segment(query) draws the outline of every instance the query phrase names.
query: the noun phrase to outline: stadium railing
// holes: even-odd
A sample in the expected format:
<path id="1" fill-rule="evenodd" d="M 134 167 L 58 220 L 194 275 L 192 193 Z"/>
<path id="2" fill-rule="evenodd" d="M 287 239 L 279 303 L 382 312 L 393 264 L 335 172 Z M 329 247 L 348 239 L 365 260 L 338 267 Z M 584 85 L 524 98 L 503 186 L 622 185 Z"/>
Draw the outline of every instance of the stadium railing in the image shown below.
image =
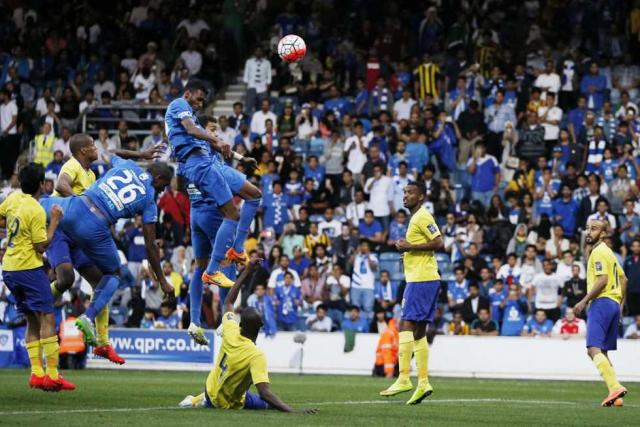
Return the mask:
<path id="1" fill-rule="evenodd" d="M 163 122 L 167 106 L 163 105 L 131 104 L 125 103 L 116 104 L 96 107 L 91 111 L 81 117 L 81 129 L 83 133 L 87 133 L 93 136 L 97 135 L 99 129 L 104 125 L 111 133 L 117 129 L 117 125 L 119 121 L 123 120 L 127 121 L 129 128 L 128 134 L 144 138 L 150 134 L 150 128 L 152 124 Z M 107 111 L 116 112 L 115 116 L 106 118 L 106 114 L 99 114 Z"/>

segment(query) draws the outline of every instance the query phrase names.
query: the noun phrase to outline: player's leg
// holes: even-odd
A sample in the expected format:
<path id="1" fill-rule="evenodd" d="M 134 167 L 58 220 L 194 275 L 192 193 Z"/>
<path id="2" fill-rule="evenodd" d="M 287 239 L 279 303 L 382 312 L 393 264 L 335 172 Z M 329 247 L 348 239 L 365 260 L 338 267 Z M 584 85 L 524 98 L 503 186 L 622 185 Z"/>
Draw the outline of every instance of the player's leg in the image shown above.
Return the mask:
<path id="1" fill-rule="evenodd" d="M 598 298 L 592 302 L 588 312 L 587 323 L 587 352 L 606 384 L 609 391 L 608 395 L 602 403 L 603 406 L 612 406 L 616 399 L 621 398 L 628 392 L 619 382 L 614 369 L 606 354 L 607 351 L 616 349 L 617 331 L 619 319 L 619 305 L 613 301 L 607 298 Z"/>
<path id="2" fill-rule="evenodd" d="M 244 409 L 253 410 L 263 410 L 270 409 L 269 404 L 265 401 L 258 395 L 250 392 L 246 392 L 245 397 Z"/>
<path id="3" fill-rule="evenodd" d="M 46 361 L 46 366 L 45 375 L 42 386 L 44 390 L 51 391 L 59 391 L 64 390 L 71 391 L 75 390 L 76 386 L 67 380 L 58 372 L 59 354 L 59 346 L 58 337 L 55 330 L 55 317 L 53 313 L 38 313 L 40 320 L 40 343 L 44 357 Z"/>
<path id="4" fill-rule="evenodd" d="M 240 264 L 244 264 L 249 260 L 244 250 L 244 243 L 249 233 L 250 227 L 260 205 L 262 197 L 262 193 L 257 187 L 247 180 L 245 175 L 233 168 L 226 165 L 223 168 L 223 175 L 229 186 L 233 194 L 239 195 L 244 201 L 243 205 L 240 210 L 240 214 L 237 229 L 232 247 L 226 252 L 226 257 L 232 261 Z"/>
<path id="5" fill-rule="evenodd" d="M 56 273 L 56 280 L 51 283 L 51 289 L 54 299 L 57 298 L 72 287 L 75 281 L 75 275 L 73 269 L 71 253 L 71 239 L 62 229 L 58 228 L 55 232 L 51 242 L 46 252 L 49 263 Z"/>
<path id="6" fill-rule="evenodd" d="M 40 319 L 35 313 L 27 312 L 25 315 L 27 323 L 25 338 L 25 343 L 31 366 L 31 373 L 28 384 L 32 388 L 41 389 L 45 374 L 42 361 L 42 350 L 40 342 Z"/>

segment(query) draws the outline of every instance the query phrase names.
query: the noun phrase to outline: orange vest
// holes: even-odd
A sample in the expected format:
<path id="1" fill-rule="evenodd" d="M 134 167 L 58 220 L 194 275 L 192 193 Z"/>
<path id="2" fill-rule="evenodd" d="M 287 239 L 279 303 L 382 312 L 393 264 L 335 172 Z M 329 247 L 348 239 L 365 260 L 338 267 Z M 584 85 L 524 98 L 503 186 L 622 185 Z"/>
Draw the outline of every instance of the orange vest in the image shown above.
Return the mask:
<path id="1" fill-rule="evenodd" d="M 388 324 L 388 328 L 383 332 L 380 335 L 376 352 L 376 360 L 375 365 L 384 365 L 384 371 L 386 375 L 393 374 L 395 366 L 398 361 L 399 341 L 399 333 L 396 324 L 395 319 L 391 319 Z"/>
<path id="2" fill-rule="evenodd" d="M 85 350 L 85 344 L 83 335 L 74 324 L 75 317 L 68 317 L 61 325 L 59 333 L 60 341 L 60 354 L 72 353 L 79 353 Z"/>

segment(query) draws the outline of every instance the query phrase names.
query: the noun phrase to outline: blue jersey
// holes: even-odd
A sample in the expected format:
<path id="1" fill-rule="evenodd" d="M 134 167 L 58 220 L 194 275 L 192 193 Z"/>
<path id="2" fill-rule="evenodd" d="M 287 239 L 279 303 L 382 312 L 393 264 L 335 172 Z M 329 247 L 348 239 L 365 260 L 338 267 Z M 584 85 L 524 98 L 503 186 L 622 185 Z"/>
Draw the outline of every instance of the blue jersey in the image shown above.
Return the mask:
<path id="1" fill-rule="evenodd" d="M 190 152 L 196 149 L 201 149 L 206 152 L 210 152 L 210 146 L 208 142 L 194 137 L 188 134 L 181 122 L 184 119 L 189 118 L 193 120 L 197 127 L 201 127 L 193 110 L 189 104 L 184 98 L 180 97 L 171 102 L 166 110 L 165 119 L 165 131 L 167 135 L 174 153 L 179 161 L 184 161 Z"/>
<path id="2" fill-rule="evenodd" d="M 145 224 L 157 222 L 158 216 L 152 177 L 134 162 L 130 160 L 125 160 L 115 155 L 111 159 L 111 169 L 85 192 L 85 196 L 91 199 L 101 210 L 112 224 L 123 218 L 132 218 L 141 213 Z"/>

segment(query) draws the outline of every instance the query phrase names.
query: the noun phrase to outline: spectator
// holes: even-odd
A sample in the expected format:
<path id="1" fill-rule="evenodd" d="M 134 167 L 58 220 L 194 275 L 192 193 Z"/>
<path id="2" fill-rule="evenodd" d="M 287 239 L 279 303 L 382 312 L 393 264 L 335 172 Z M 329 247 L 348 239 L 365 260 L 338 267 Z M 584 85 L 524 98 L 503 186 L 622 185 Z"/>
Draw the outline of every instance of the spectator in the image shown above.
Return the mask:
<path id="1" fill-rule="evenodd" d="M 34 152 L 33 157 L 34 162 L 39 164 L 45 167 L 53 160 L 54 154 L 53 148 L 55 143 L 55 136 L 50 133 L 51 129 L 50 124 L 45 122 L 41 128 L 41 132 L 34 138 L 33 147 Z"/>
<path id="2" fill-rule="evenodd" d="M 486 336 L 498 336 L 498 325 L 490 316 L 490 310 L 487 308 L 480 308 L 478 311 L 478 317 L 471 323 L 470 332 L 471 335 Z"/>
<path id="3" fill-rule="evenodd" d="M 351 303 L 360 307 L 367 319 L 371 319 L 373 315 L 373 308 L 375 297 L 374 288 L 375 290 L 375 278 L 374 274 L 378 267 L 378 260 L 377 256 L 371 253 L 368 241 L 362 240 L 357 251 L 352 257 L 353 273 L 350 293 L 351 299 Z"/>
<path id="4" fill-rule="evenodd" d="M 394 213 L 393 200 L 393 182 L 391 178 L 383 174 L 383 170 L 381 166 L 377 165 L 373 167 L 373 176 L 368 179 L 364 186 L 365 193 L 369 195 L 369 205 L 376 220 L 381 223 L 385 231 L 389 228 L 389 215 Z"/>
<path id="5" fill-rule="evenodd" d="M 393 308 L 397 302 L 398 294 L 398 287 L 397 283 L 391 281 L 390 273 L 386 270 L 382 270 L 380 273 L 380 278 L 376 283 L 375 289 L 376 305 L 383 309 L 388 313 L 393 313 Z"/>
<path id="6" fill-rule="evenodd" d="M 548 101 L 548 96 L 550 93 L 554 95 L 559 92 L 561 85 L 561 80 L 559 76 L 555 71 L 554 61 L 548 59 L 545 63 L 545 68 L 543 72 L 538 75 L 534 83 L 534 86 L 540 89 L 543 93 L 543 100 L 546 96 Z M 553 96 L 554 104 L 550 104 L 555 106 L 555 96 Z"/>
<path id="7" fill-rule="evenodd" d="M 154 329 L 155 319 L 155 311 L 149 308 L 146 308 L 144 312 L 144 316 L 140 324 L 140 328 L 145 329 Z"/>
<path id="8" fill-rule="evenodd" d="M 545 310 L 541 309 L 537 309 L 533 318 L 529 319 L 524 328 L 522 332 L 522 336 L 541 337 L 550 337 L 554 325 L 552 321 L 548 319 L 546 315 Z"/>
<path id="9" fill-rule="evenodd" d="M 491 317 L 497 324 L 501 323 L 504 316 L 504 307 L 505 307 L 508 295 L 508 287 L 505 287 L 502 280 L 496 280 L 495 283 L 491 289 L 490 288 L 486 297 L 490 301 L 491 307 Z"/>
<path id="10" fill-rule="evenodd" d="M 546 153 L 545 138 L 545 128 L 540 125 L 538 121 L 538 116 L 536 112 L 529 111 L 527 114 L 526 124 L 520 129 L 518 139 L 518 144 L 516 147 L 516 152 L 520 158 L 522 158 L 532 162 L 542 156 Z"/>
<path id="11" fill-rule="evenodd" d="M 171 303 L 167 302 L 162 302 L 160 309 L 160 315 L 156 319 L 154 323 L 154 329 L 181 329 L 181 320 L 179 315 L 172 309 Z"/>
<path id="12" fill-rule="evenodd" d="M 363 333 L 369 332 L 369 323 L 366 318 L 362 317 L 360 309 L 358 306 L 354 305 L 349 310 L 349 315 L 342 323 L 342 330 Z"/>
<path id="13" fill-rule="evenodd" d="M 164 191 L 158 202 L 158 208 L 164 212 L 170 214 L 173 219 L 175 224 L 176 239 L 179 243 L 183 241 L 185 231 L 190 225 L 190 205 L 188 196 L 178 190 L 177 178 L 175 176 L 171 182 L 169 189 Z"/>
<path id="14" fill-rule="evenodd" d="M 54 152 L 57 151 L 61 151 L 64 159 L 68 159 L 71 155 L 70 146 L 70 141 L 72 134 L 68 127 L 62 128 L 61 136 L 55 143 L 53 147 Z"/>
<path id="15" fill-rule="evenodd" d="M 315 307 L 318 304 L 322 304 L 325 290 L 325 274 L 320 272 L 318 266 L 314 264 L 309 264 L 307 277 L 302 280 L 301 287 L 302 298 L 306 303 Z"/>
<path id="16" fill-rule="evenodd" d="M 2 170 L 2 178 L 9 179 L 14 171 L 14 166 L 19 154 L 19 140 L 20 136 L 18 133 L 18 109 L 15 101 L 12 100 L 10 92 L 6 88 L 0 89 L 0 146 L 2 149 L 2 154 L 0 162 L 0 167 Z"/>
<path id="17" fill-rule="evenodd" d="M 464 319 L 466 323 L 471 324 L 476 320 L 481 309 L 486 309 L 488 313 L 491 306 L 489 300 L 479 294 L 479 286 L 475 283 L 470 283 L 468 287 L 469 294 L 462 303 L 461 310 Z"/>
<path id="18" fill-rule="evenodd" d="M 369 204 L 365 200 L 365 193 L 361 190 L 356 190 L 353 201 L 346 206 L 346 218 L 349 222 L 351 226 L 355 228 L 360 226 L 360 222 L 364 220 L 366 212 L 371 209 L 368 209 Z"/>
<path id="19" fill-rule="evenodd" d="M 265 192 L 263 200 L 264 219 L 265 227 L 269 227 L 274 229 L 278 235 L 282 234 L 284 230 L 284 226 L 290 219 L 290 217 L 285 197 L 282 191 L 282 184 L 278 181 L 273 182 L 273 193 Z"/>
<path id="20" fill-rule="evenodd" d="M 264 53 L 261 47 L 257 47 L 255 51 L 254 56 L 248 59 L 245 64 L 243 82 L 247 84 L 246 103 L 248 112 L 252 113 L 255 109 L 257 99 L 262 101 L 263 114 L 269 110 L 268 103 L 265 111 L 264 102 L 267 101 L 268 93 L 272 78 L 271 64 L 268 60 L 264 58 Z M 264 117 L 260 117 L 256 120 L 254 115 L 251 127 L 252 132 L 259 134 L 263 134 Z M 275 123 L 277 118 L 271 112 L 273 122 Z M 256 122 L 254 126 L 254 119 Z"/>
<path id="21" fill-rule="evenodd" d="M 564 231 L 562 225 L 556 224 L 558 225 L 553 226 L 553 231 L 549 240 L 547 240 L 545 247 L 545 256 L 549 259 L 553 259 L 560 258 L 565 251 L 569 250 L 569 241 L 564 236 Z"/>
<path id="22" fill-rule="evenodd" d="M 304 241 L 304 245 L 308 252 L 309 253 L 313 253 L 316 245 L 321 244 L 326 247 L 330 246 L 331 243 L 327 235 L 319 232 L 319 228 L 318 223 L 313 222 L 309 226 L 309 233 L 305 237 Z"/>
<path id="23" fill-rule="evenodd" d="M 586 334 L 586 324 L 584 320 L 576 317 L 572 307 L 566 309 L 564 317 L 556 322 L 551 333 L 555 336 L 559 336 L 565 340 L 574 337 L 578 337 L 583 338 Z"/>
<path id="24" fill-rule="evenodd" d="M 400 316 L 395 316 L 397 317 L 388 320 L 387 327 L 382 330 L 379 330 L 380 336 L 376 352 L 376 360 L 374 368 L 374 376 L 384 376 L 388 378 L 391 378 L 397 375 L 398 369 L 398 361 L 399 333 L 397 324 L 400 320 Z"/>
<path id="25" fill-rule="evenodd" d="M 562 300 L 561 296 L 561 291 L 563 284 L 558 276 L 554 271 L 554 262 L 548 258 L 543 261 L 543 272 L 535 275 L 533 279 L 532 286 L 530 290 L 529 300 L 534 302 L 536 310 L 543 310 L 545 313 L 545 319 L 547 318 L 552 322 L 557 321 L 560 317 L 560 308 Z"/>
<path id="26" fill-rule="evenodd" d="M 626 298 L 626 302 L 629 315 L 633 316 L 640 314 L 640 240 L 634 239 L 630 245 L 631 252 L 625 261 L 624 260 L 623 269 L 625 274 L 628 279 L 628 284 Z"/>
<path id="27" fill-rule="evenodd" d="M 552 216 L 555 222 L 560 224 L 564 235 L 568 237 L 573 237 L 576 226 L 576 215 L 578 208 L 578 204 L 573 198 L 571 188 L 566 184 L 562 184 L 560 188 L 560 197 L 559 197 L 552 201 Z"/>
<path id="28" fill-rule="evenodd" d="M 521 296 L 518 286 L 512 285 L 509 289 L 507 300 L 504 305 L 502 322 L 501 327 L 501 335 L 506 336 L 520 336 L 525 324 L 527 309 L 527 302 L 525 297 Z"/>
<path id="29" fill-rule="evenodd" d="M 298 312 L 302 304 L 302 298 L 300 285 L 294 285 L 295 281 L 299 282 L 299 278 L 294 277 L 294 272 L 288 271 L 283 274 L 282 285 L 275 288 L 275 301 L 277 308 L 277 321 L 279 329 L 285 331 L 293 331 L 297 329 L 298 317 Z"/>
<path id="30" fill-rule="evenodd" d="M 210 29 L 209 25 L 202 18 L 198 18 L 197 9 L 191 9 L 189 12 L 189 17 L 180 21 L 177 27 L 177 30 L 184 28 L 187 34 L 190 39 L 199 39 L 203 31 L 209 31 Z"/>
<path id="31" fill-rule="evenodd" d="M 446 332 L 447 335 L 470 335 L 470 330 L 469 326 L 463 319 L 463 315 L 458 311 L 454 311 L 452 321 L 448 325 Z"/>
<path id="32" fill-rule="evenodd" d="M 583 77 L 580 83 L 580 91 L 587 101 L 587 108 L 595 110 L 600 110 L 604 101 L 605 92 L 607 84 L 606 77 L 600 74 L 598 65 L 596 61 L 592 61 L 589 67 L 589 73 Z"/>
<path id="33" fill-rule="evenodd" d="M 494 193 L 497 193 L 500 180 L 500 170 L 499 165 L 495 157 L 487 154 L 486 147 L 483 143 L 479 143 L 476 147 L 473 157 L 468 160 L 467 167 L 469 172 L 472 176 L 472 198 L 481 202 L 485 206 L 489 206 Z"/>
<path id="34" fill-rule="evenodd" d="M 202 55 L 197 49 L 197 42 L 195 38 L 190 38 L 188 42 L 186 50 L 185 50 L 180 54 L 180 58 L 184 61 L 185 66 L 189 69 L 190 75 L 194 76 L 198 75 L 202 67 Z"/>
<path id="35" fill-rule="evenodd" d="M 635 317 L 635 321 L 629 325 L 626 329 L 624 333 L 623 338 L 628 339 L 640 339 L 640 315 L 636 315 Z"/>
<path id="36" fill-rule="evenodd" d="M 369 209 L 365 211 L 364 220 L 361 222 L 359 222 L 358 229 L 361 238 L 368 239 L 371 243 L 376 244 L 384 242 L 384 229 L 378 220 L 374 216 L 374 212 Z"/>
<path id="37" fill-rule="evenodd" d="M 268 287 L 269 295 L 273 296 L 276 290 L 284 285 L 285 280 L 285 276 L 287 273 L 291 273 L 293 278 L 293 285 L 298 288 L 302 285 L 298 273 L 294 270 L 290 268 L 289 258 L 285 255 L 281 255 L 278 262 L 278 267 L 274 268 L 271 273 L 269 277 L 268 283 Z"/>
<path id="38" fill-rule="evenodd" d="M 276 319 L 276 314 L 273 302 L 270 296 L 266 294 L 266 286 L 262 283 L 258 283 L 255 287 L 253 294 L 251 294 L 247 300 L 246 306 L 255 308 L 261 315 L 264 323 L 263 330 L 268 338 L 269 337 L 275 336 L 277 330 Z"/>
<path id="39" fill-rule="evenodd" d="M 460 267 L 456 267 L 454 271 L 454 280 L 449 281 L 447 295 L 449 308 L 453 311 L 461 309 L 463 304 L 470 294 L 469 285 L 469 281 L 465 277 L 464 269 Z"/>
<path id="40" fill-rule="evenodd" d="M 354 135 L 346 140 L 344 149 L 347 154 L 347 161 L 346 168 L 354 175 L 353 177 L 355 182 L 362 184 L 363 180 L 361 176 L 364 166 L 367 160 L 367 155 L 369 143 L 365 138 L 363 124 L 359 121 L 354 124 Z"/>
<path id="41" fill-rule="evenodd" d="M 164 294 L 159 285 L 158 281 L 152 278 L 148 270 L 146 268 L 141 271 L 139 278 L 142 291 L 142 297 L 145 302 L 145 307 L 154 311 L 158 311 L 163 300 Z"/>
<path id="42" fill-rule="evenodd" d="M 45 175 L 52 175 L 56 177 L 58 176 L 62 167 L 64 163 L 63 154 L 61 150 L 55 150 L 54 153 L 53 159 L 46 167 L 45 171 Z"/>
<path id="43" fill-rule="evenodd" d="M 306 322 L 309 330 L 316 332 L 331 332 L 332 328 L 332 322 L 331 317 L 327 316 L 326 309 L 323 305 L 319 305 L 316 309 L 315 315 L 309 317 Z"/>
<path id="44" fill-rule="evenodd" d="M 504 284 L 508 287 L 512 284 L 520 285 L 520 279 L 521 271 L 517 264 L 518 259 L 517 254 L 512 252 L 507 255 L 507 263 L 501 266 L 497 273 L 496 277 L 498 280 L 502 280 Z"/>
<path id="45" fill-rule="evenodd" d="M 387 242 L 387 246 L 391 248 L 395 247 L 397 241 L 405 238 L 408 227 L 408 220 L 406 211 L 402 209 L 396 212 L 395 216 L 390 225 L 389 230 L 389 236 Z"/>
<path id="46" fill-rule="evenodd" d="M 395 102 L 393 106 L 393 115 L 394 121 L 405 120 L 409 120 L 412 107 L 416 104 L 415 100 L 411 98 L 411 92 L 409 88 L 405 87 L 402 91 L 402 97 Z"/>
<path id="47" fill-rule="evenodd" d="M 512 105 L 503 101 L 505 93 L 501 88 L 496 92 L 494 103 L 485 110 L 485 122 L 487 126 L 488 132 L 486 136 L 486 151 L 495 158 L 499 155 L 500 148 L 506 122 L 516 123 L 515 113 Z"/>
<path id="48" fill-rule="evenodd" d="M 563 112 L 560 108 L 556 106 L 556 92 L 547 92 L 547 94 L 544 106 L 539 108 L 537 112 L 540 119 L 540 122 L 544 129 L 544 139 L 547 150 L 549 150 L 558 139 L 560 130 L 559 126 L 562 119 Z"/>

